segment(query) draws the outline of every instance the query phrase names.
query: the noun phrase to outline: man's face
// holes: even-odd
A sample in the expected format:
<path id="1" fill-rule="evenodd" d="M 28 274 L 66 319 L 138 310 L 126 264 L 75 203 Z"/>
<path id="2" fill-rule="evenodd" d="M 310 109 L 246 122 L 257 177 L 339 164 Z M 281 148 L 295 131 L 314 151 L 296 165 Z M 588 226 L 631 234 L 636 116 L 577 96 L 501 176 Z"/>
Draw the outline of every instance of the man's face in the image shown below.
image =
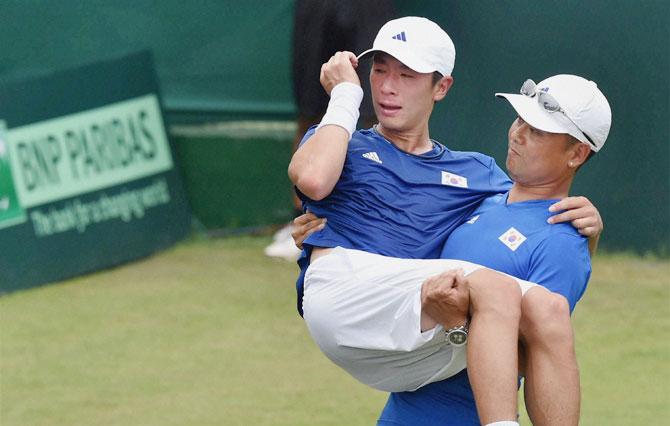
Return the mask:
<path id="1" fill-rule="evenodd" d="M 568 164 L 572 158 L 572 152 L 575 145 L 569 135 L 565 134 L 548 133 L 532 127 L 519 116 L 512 124 L 508 133 L 508 139 L 509 143 L 506 164 L 509 175 L 516 182 L 529 186 L 535 186 L 550 185 L 566 179 L 570 173 Z"/>
<path id="2" fill-rule="evenodd" d="M 406 131 L 422 127 L 427 123 L 433 108 L 434 102 L 443 98 L 446 91 L 440 95 L 439 84 L 433 85 L 432 73 L 418 73 L 412 70 L 390 55 L 382 53 L 376 53 L 370 75 L 371 90 L 375 112 L 380 124 L 389 130 Z"/>

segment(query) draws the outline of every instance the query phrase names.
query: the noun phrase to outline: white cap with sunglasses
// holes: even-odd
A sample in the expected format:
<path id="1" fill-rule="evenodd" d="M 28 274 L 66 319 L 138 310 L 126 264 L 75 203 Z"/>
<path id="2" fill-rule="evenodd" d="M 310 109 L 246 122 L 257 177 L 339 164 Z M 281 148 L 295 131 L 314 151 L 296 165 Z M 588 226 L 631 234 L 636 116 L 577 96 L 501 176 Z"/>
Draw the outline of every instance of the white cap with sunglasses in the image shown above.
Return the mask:
<path id="1" fill-rule="evenodd" d="M 597 152 L 601 149 L 605 142 L 611 126 L 611 110 L 607 100 L 595 83 L 578 76 L 564 74 L 550 77 L 536 84 L 531 80 L 526 80 L 521 89 L 521 94 L 496 93 L 496 96 L 507 99 L 521 118 L 531 126 L 543 131 L 554 133 L 569 134 L 590 147 L 592 151 Z"/>

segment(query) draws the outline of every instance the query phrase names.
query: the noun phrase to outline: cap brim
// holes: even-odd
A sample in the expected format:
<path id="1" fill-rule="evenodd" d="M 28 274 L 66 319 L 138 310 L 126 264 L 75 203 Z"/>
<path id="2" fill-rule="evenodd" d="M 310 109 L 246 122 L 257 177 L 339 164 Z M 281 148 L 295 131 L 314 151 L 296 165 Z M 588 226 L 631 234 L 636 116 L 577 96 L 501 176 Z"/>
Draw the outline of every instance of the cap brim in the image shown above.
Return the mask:
<path id="1" fill-rule="evenodd" d="M 507 99 L 520 117 L 527 123 L 533 127 L 546 132 L 555 133 L 569 133 L 567 128 L 554 118 L 551 113 L 544 111 L 540 106 L 536 98 L 518 94 L 496 93 L 496 97 Z"/>
<path id="2" fill-rule="evenodd" d="M 386 46 L 382 48 L 375 48 L 369 49 L 358 55 L 356 58 L 360 60 L 370 56 L 375 53 L 382 52 L 390 55 L 412 70 L 419 73 L 431 73 L 438 70 L 433 67 L 421 61 L 410 51 L 406 49 L 397 48 L 395 49 L 389 46 Z"/>
<path id="3" fill-rule="evenodd" d="M 580 141 L 590 146 L 592 146 L 581 131 L 566 117 L 560 113 L 552 113 L 548 112 L 541 107 L 536 97 L 531 97 L 519 94 L 497 93 L 494 96 L 508 100 L 519 116 L 527 123 L 534 128 L 551 133 L 568 134 L 574 137 Z"/>
<path id="4" fill-rule="evenodd" d="M 368 57 L 369 57 L 376 52 L 380 51 L 379 50 L 373 49 L 369 49 L 359 54 L 357 57 L 358 60 L 364 59 Z"/>

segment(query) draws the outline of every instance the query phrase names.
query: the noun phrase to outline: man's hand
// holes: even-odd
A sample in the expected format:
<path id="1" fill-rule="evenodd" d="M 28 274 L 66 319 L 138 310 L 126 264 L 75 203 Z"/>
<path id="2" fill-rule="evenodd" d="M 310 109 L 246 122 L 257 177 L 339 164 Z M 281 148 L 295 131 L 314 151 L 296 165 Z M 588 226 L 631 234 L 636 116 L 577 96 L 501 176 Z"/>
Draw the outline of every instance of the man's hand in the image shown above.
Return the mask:
<path id="1" fill-rule="evenodd" d="M 292 232 L 291 234 L 297 247 L 301 249 L 303 248 L 303 243 L 306 238 L 313 233 L 324 229 L 327 219 L 323 218 L 319 218 L 310 212 L 308 212 L 294 219 Z"/>
<path id="2" fill-rule="evenodd" d="M 468 317 L 469 307 L 469 289 L 467 279 L 464 275 L 462 270 L 451 270 L 429 278 L 423 283 L 421 291 L 422 310 L 434 320 L 447 329 L 463 325 L 466 321 Z"/>
<path id="3" fill-rule="evenodd" d="M 595 206 L 586 197 L 580 196 L 575 197 L 567 197 L 549 207 L 550 212 L 564 211 L 549 218 L 549 223 L 569 222 L 577 229 L 580 234 L 590 238 L 599 235 L 603 229 L 603 224 L 601 216 Z"/>
<path id="4" fill-rule="evenodd" d="M 567 197 L 549 207 L 550 212 L 564 211 L 549 218 L 547 222 L 552 223 L 569 222 L 577 229 L 579 233 L 589 238 L 588 244 L 591 257 L 595 256 L 600 235 L 604 227 L 602 219 L 597 208 L 585 197 L 580 196 L 576 197 Z"/>
<path id="5" fill-rule="evenodd" d="M 330 60 L 322 65 L 320 75 L 320 82 L 329 96 L 334 87 L 338 84 L 344 82 L 350 82 L 359 86 L 361 85 L 360 81 L 355 69 L 358 67 L 358 61 L 355 54 L 351 52 L 346 51 L 342 52 L 338 52 L 330 58 Z"/>

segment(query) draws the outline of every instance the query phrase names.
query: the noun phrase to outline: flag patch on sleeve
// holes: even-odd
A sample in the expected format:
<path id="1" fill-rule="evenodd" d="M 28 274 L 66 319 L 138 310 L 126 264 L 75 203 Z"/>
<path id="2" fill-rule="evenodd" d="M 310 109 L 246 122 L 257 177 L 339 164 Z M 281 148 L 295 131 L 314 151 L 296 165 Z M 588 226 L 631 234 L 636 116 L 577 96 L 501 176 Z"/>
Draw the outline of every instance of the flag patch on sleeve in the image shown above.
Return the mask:
<path id="1" fill-rule="evenodd" d="M 464 188 L 468 188 L 468 183 L 467 178 L 446 171 L 442 171 L 442 184 L 445 185 Z"/>

